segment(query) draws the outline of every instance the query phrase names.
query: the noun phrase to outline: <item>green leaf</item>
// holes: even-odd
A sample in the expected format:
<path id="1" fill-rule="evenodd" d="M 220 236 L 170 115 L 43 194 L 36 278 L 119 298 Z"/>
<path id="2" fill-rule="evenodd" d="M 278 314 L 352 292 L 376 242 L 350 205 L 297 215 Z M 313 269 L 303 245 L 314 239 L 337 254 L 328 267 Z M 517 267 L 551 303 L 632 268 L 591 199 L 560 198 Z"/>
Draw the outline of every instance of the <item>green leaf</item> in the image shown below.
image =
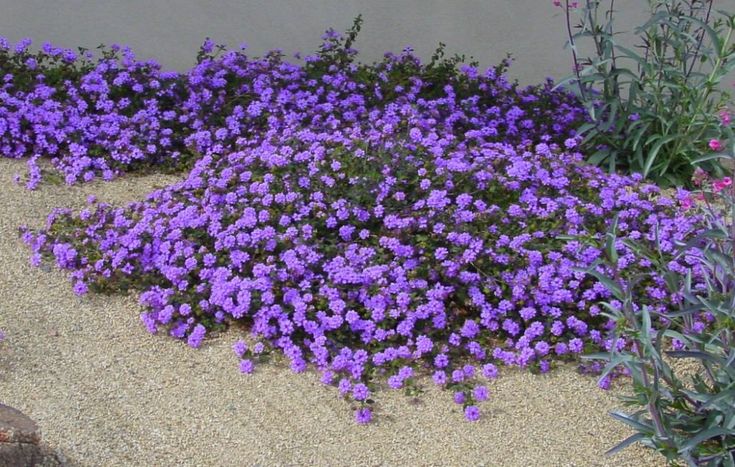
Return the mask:
<path id="1" fill-rule="evenodd" d="M 619 213 L 616 213 L 613 218 L 611 225 L 606 233 L 606 237 L 605 252 L 612 266 L 617 265 L 618 261 L 618 256 L 617 251 L 615 246 L 617 235 L 617 231 L 619 220 Z"/>
<path id="2" fill-rule="evenodd" d="M 644 122 L 641 127 L 636 129 L 636 130 L 632 135 L 632 149 L 636 152 L 639 148 L 639 143 L 641 139 L 646 133 L 652 122 Z M 637 124 L 639 122 L 642 120 L 638 120 Z"/>
<path id="3" fill-rule="evenodd" d="M 733 434 L 732 431 L 721 427 L 715 427 L 703 431 L 688 440 L 679 448 L 678 452 L 681 453 L 689 451 L 701 443 L 716 436 L 731 435 Z"/>
<path id="4" fill-rule="evenodd" d="M 671 135 L 658 137 L 657 141 L 653 146 L 648 153 L 646 160 L 642 169 L 643 175 L 646 178 L 650 173 L 651 169 L 653 165 L 656 161 L 657 156 L 663 145 L 675 140 L 681 136 L 677 134 L 678 135 Z"/>
<path id="5" fill-rule="evenodd" d="M 611 357 L 611 353 L 609 352 L 597 352 L 593 353 L 589 353 L 581 356 L 582 359 L 589 360 L 601 360 L 610 361 Z"/>
<path id="6" fill-rule="evenodd" d="M 588 123 L 581 125 L 577 130 L 577 134 L 582 135 L 586 134 L 589 131 L 596 128 L 596 124 L 594 123 Z"/>
<path id="7" fill-rule="evenodd" d="M 647 29 L 657 25 L 663 20 L 667 19 L 671 16 L 668 12 L 664 11 L 659 11 L 651 16 L 644 24 L 635 28 L 634 33 L 640 35 L 645 33 Z"/>
<path id="8" fill-rule="evenodd" d="M 598 166 L 607 159 L 610 155 L 609 150 L 598 150 L 591 156 L 586 160 L 589 164 Z"/>
<path id="9" fill-rule="evenodd" d="M 646 65 L 647 63 L 644 57 L 639 54 L 631 49 L 624 47 L 620 45 L 616 45 L 616 49 L 620 52 L 622 52 L 622 56 L 629 58 L 633 60 L 641 65 Z"/>
<path id="10" fill-rule="evenodd" d="M 666 354 L 671 357 L 676 358 L 692 358 L 696 359 L 710 362 L 722 366 L 727 366 L 725 360 L 721 358 L 703 351 L 695 351 L 684 350 L 680 351 L 667 351 Z"/>
<path id="11" fill-rule="evenodd" d="M 715 154 L 710 154 L 693 159 L 691 162 L 693 165 L 712 160 L 719 159 L 735 159 L 735 155 L 731 154 L 721 153 Z"/>
<path id="12" fill-rule="evenodd" d="M 696 24 L 706 32 L 713 46 L 718 53 L 723 50 L 723 42 L 718 33 L 706 22 L 694 16 L 687 16 L 680 19 L 691 22 Z"/>
<path id="13" fill-rule="evenodd" d="M 645 434 L 641 433 L 637 433 L 632 435 L 616 445 L 604 454 L 608 456 L 611 456 L 634 443 L 647 438 Z"/>
<path id="14" fill-rule="evenodd" d="M 608 413 L 614 418 L 617 419 L 641 432 L 649 435 L 654 433 L 652 426 L 643 423 L 622 412 L 618 411 L 613 411 Z"/>
<path id="15" fill-rule="evenodd" d="M 623 292 L 620 286 L 608 277 L 597 271 L 588 269 L 586 272 L 596 278 L 600 282 L 612 293 L 618 298 L 622 298 Z"/>
<path id="16" fill-rule="evenodd" d="M 631 354 L 613 354 L 606 365 L 602 371 L 599 378 L 600 381 L 610 374 L 611 370 L 612 371 L 620 365 L 625 364 L 629 362 L 635 362 L 638 360 Z"/>
<path id="17" fill-rule="evenodd" d="M 720 390 L 719 394 L 716 394 L 709 398 L 703 400 L 702 408 L 707 408 L 711 406 L 715 406 L 721 402 L 726 401 L 728 405 L 732 406 L 732 401 L 735 400 L 735 381 L 726 388 Z M 735 431 L 733 433 L 735 436 Z"/>

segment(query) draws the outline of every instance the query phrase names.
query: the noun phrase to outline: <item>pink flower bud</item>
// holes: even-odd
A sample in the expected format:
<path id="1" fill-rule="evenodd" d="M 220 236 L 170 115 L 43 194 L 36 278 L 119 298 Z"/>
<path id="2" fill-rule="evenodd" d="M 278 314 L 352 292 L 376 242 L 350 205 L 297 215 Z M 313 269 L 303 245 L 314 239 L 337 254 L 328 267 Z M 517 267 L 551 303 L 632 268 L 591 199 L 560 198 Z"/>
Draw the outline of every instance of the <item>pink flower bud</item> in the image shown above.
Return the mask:
<path id="1" fill-rule="evenodd" d="M 707 174 L 704 170 L 699 167 L 697 167 L 694 171 L 692 178 L 693 185 L 698 187 L 702 185 L 702 183 L 708 179 L 708 175 Z"/>
<path id="2" fill-rule="evenodd" d="M 708 144 L 710 149 L 714 151 L 720 151 L 723 147 L 721 143 L 718 139 L 711 139 Z"/>
<path id="3" fill-rule="evenodd" d="M 728 109 L 724 109 L 719 112 L 720 121 L 723 126 L 730 126 L 731 122 L 731 116 Z"/>

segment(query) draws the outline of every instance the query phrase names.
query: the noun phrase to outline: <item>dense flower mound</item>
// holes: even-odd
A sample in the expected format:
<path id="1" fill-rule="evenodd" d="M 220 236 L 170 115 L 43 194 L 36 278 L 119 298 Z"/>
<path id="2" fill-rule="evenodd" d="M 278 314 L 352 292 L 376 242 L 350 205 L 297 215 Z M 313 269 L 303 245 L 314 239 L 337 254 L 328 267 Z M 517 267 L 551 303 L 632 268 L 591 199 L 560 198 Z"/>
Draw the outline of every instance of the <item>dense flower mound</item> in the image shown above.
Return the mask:
<path id="1" fill-rule="evenodd" d="M 46 257 L 70 272 L 76 290 L 139 290 L 143 321 L 151 332 L 165 331 L 197 348 L 211 329 L 240 322 L 251 337 L 233 346 L 245 374 L 272 351 L 285 355 L 296 373 L 314 366 L 345 397 L 355 402 L 358 424 L 372 420 L 372 395 L 381 385 L 416 392 L 416 379 L 423 371 L 452 392 L 471 422 L 480 416 L 478 404 L 489 396 L 479 377 L 495 378 L 499 364 L 548 370 L 554 358 L 577 355 L 587 347 L 610 348 L 610 322 L 595 303 L 609 297 L 606 287 L 582 271 L 600 258 L 606 229 L 617 214 L 621 264 L 632 273 L 647 266 L 621 242 L 627 238 L 658 245 L 664 255 L 694 230 L 694 219 L 637 177 L 610 176 L 581 163 L 573 131 L 582 113 L 567 96 L 550 91 L 550 84 L 521 90 L 503 79 L 501 66 L 481 75 L 471 66 L 458 73 L 452 60 L 423 65 L 409 51 L 372 66 L 354 64 L 350 43 L 329 32 L 320 51 L 302 66 L 285 63 L 278 53 L 254 60 L 232 51 L 217 56 L 206 43 L 197 66 L 185 76 L 171 79 L 177 127 L 169 142 L 190 154 L 191 168 L 184 180 L 120 209 L 92 200 L 84 211 L 55 210 L 42 231 L 23 233 L 37 265 Z M 83 170 L 128 170 L 114 152 L 80 156 L 61 149 L 46 152 L 36 139 L 47 127 L 18 124 L 24 133 L 15 156 L 48 155 L 73 183 Z M 654 276 L 641 283 L 642 302 L 662 311 L 677 297 L 667 294 L 662 277 Z M 88 99 L 125 99 L 126 93 L 104 93 Z M 91 129 L 88 140 L 74 142 L 86 148 L 101 138 Z M 22 113 L 5 112 L 6 121 L 22 121 Z M 684 258 L 670 263 L 671 269 L 689 267 Z M 76 132 L 60 138 L 69 150 Z M 162 163 L 175 154 L 154 151 Z M 141 122 L 134 117 L 126 122 L 131 130 Z M 61 98 L 55 105 L 63 109 L 70 102 Z M 70 81 L 63 96 L 77 85 Z M 40 105 L 35 98 L 23 105 Z"/>
<path id="2" fill-rule="evenodd" d="M 692 219 L 671 214 L 674 202 L 628 178 L 603 176 L 598 170 L 578 164 L 582 158 L 543 144 L 526 150 L 495 144 L 437 149 L 434 131 L 411 131 L 404 137 L 389 138 L 352 127 L 351 138 L 339 131 L 316 135 L 309 130 L 242 143 L 240 149 L 223 158 L 202 157 L 185 181 L 151 194 L 146 201 L 115 209 L 102 203 L 77 215 L 64 210 L 54 213 L 44 234 L 25 236 L 35 251 L 34 262 L 44 255 L 53 257 L 59 267 L 71 270 L 78 294 L 88 288 L 133 287 L 141 290 L 141 303 L 149 309 L 141 316 L 151 333 L 163 328 L 197 348 L 209 326 L 234 321 L 244 322 L 258 343 L 249 348 L 241 342 L 236 347 L 243 373 L 253 370 L 253 360 L 266 349 L 277 349 L 290 359 L 293 371 L 302 372 L 310 363 L 323 372 L 325 382 L 338 384 L 341 393 L 363 402 L 378 382 L 386 379 L 392 389 L 411 385 L 417 368 L 429 368 L 436 383 L 456 389 L 458 401 L 471 408 L 478 399 L 471 390 L 475 373 L 494 377 L 497 363 L 548 368 L 551 357 L 582 353 L 585 344 L 604 346 L 605 330 L 611 326 L 594 303 L 608 294 L 603 286 L 575 269 L 588 267 L 601 255 L 601 249 L 556 238 L 561 234 L 600 237 L 614 211 L 621 214 L 621 237 L 654 241 L 656 227 L 665 249 L 692 230 Z M 646 284 L 652 304 L 660 309 L 668 298 L 663 283 Z"/>
<path id="3" fill-rule="evenodd" d="M 181 124 L 176 108 L 183 97 L 178 73 L 162 72 L 155 62 L 137 62 L 130 50 L 115 47 L 93 64 L 88 54 L 83 56 L 45 44 L 39 53 L 32 55 L 26 50 L 31 41 L 19 42 L 11 55 L 5 41 L 0 38 L 0 69 L 4 74 L 0 89 L 0 150 L 3 156 L 14 158 L 29 157 L 31 170 L 28 186 L 33 189 L 40 180 L 40 170 L 35 163 L 40 156 L 50 158 L 69 184 L 80 180 L 89 181 L 100 175 L 108 181 L 120 172 L 146 164 L 177 160 L 182 144 L 174 136 Z"/>
<path id="4" fill-rule="evenodd" d="M 481 76 L 473 66 L 457 74 L 456 61 L 436 58 L 426 66 L 408 50 L 400 56 L 388 54 L 383 62 L 369 66 L 352 63 L 355 53 L 337 33 L 328 32 L 318 55 L 307 57 L 305 66 L 287 63 L 277 51 L 252 60 L 242 51 L 226 51 L 207 40 L 200 51 L 197 65 L 187 73 L 164 72 L 156 61 L 137 61 L 131 49 L 114 46 L 94 62 L 88 50 L 79 55 L 46 43 L 37 54 L 29 53 L 30 40 L 21 41 L 13 48 L 0 37 L 0 70 L 4 71 L 0 87 L 0 152 L 4 157 L 30 158 L 28 188 L 34 188 L 42 177 L 36 159 L 49 157 L 68 184 L 103 177 L 106 181 L 121 173 L 151 166 L 171 168 L 188 167 L 204 152 L 223 153 L 239 138 L 255 135 L 272 128 L 275 123 L 324 129 L 368 119 L 375 108 L 410 101 L 440 115 L 449 131 L 482 140 L 509 142 L 532 141 L 543 135 L 567 135 L 584 112 L 567 94 L 551 91 L 551 82 L 523 89 L 506 81 L 503 74 L 507 61 Z"/>

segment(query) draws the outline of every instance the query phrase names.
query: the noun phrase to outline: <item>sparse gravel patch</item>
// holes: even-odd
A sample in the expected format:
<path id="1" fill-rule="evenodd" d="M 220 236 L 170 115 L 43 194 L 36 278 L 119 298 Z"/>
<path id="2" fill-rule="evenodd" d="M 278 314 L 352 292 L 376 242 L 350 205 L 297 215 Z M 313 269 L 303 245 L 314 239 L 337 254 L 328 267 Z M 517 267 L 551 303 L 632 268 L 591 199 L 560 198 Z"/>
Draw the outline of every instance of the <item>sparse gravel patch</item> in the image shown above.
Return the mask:
<path id="1" fill-rule="evenodd" d="M 41 226 L 53 207 L 82 208 L 89 193 L 116 205 L 143 198 L 145 194 L 176 179 L 170 176 L 125 177 L 113 182 L 72 187 L 44 184 L 33 193 L 11 183 L 13 174 L 25 170 L 24 161 L 0 160 L 0 326 L 8 338 L 0 347 L 0 402 L 22 410 L 40 425 L 44 440 L 61 452 L 71 465 L 88 466 L 154 465 L 211 466 L 242 465 L 476 465 L 503 466 L 631 466 L 664 465 L 656 454 L 639 446 L 607 459 L 602 453 L 631 433 L 606 413 L 620 406 L 613 392 L 598 390 L 595 378 L 578 375 L 570 365 L 538 377 L 520 370 L 504 370 L 501 377 L 490 384 L 491 400 L 483 404 L 483 417 L 476 423 L 465 422 L 459 406 L 452 402 L 450 393 L 425 383 L 426 392 L 417 403 L 397 392 L 381 392 L 375 422 L 368 426 L 356 426 L 350 409 L 334 389 L 323 386 L 315 373 L 295 375 L 283 364 L 262 364 L 252 376 L 241 376 L 230 347 L 239 332 L 234 329 L 206 341 L 198 351 L 164 335 L 150 336 L 139 320 L 140 307 L 135 296 L 74 295 L 65 274 L 55 269 L 30 267 L 28 251 L 18 237 L 18 225 Z"/>

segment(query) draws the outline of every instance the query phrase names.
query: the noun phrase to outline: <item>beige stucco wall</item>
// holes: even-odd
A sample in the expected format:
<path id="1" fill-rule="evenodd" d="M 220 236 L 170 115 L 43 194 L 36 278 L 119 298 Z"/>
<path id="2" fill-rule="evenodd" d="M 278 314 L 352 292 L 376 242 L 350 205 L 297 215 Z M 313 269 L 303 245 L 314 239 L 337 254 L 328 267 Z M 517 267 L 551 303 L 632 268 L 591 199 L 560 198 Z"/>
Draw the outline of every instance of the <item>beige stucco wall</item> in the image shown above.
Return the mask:
<path id="1" fill-rule="evenodd" d="M 89 47 L 117 42 L 131 45 L 141 57 L 158 59 L 168 68 L 183 69 L 191 65 L 199 46 L 206 35 L 234 47 L 245 41 L 254 55 L 279 47 L 289 55 L 296 51 L 311 52 L 318 46 L 321 33 L 329 26 L 341 31 L 350 26 L 354 17 L 362 12 L 365 22 L 357 44 L 365 61 L 377 60 L 385 50 L 399 51 L 406 45 L 412 46 L 423 57 L 428 58 L 440 41 L 446 43 L 448 51 L 474 56 L 484 67 L 497 63 L 509 51 L 517 59 L 509 74 L 523 83 L 537 82 L 548 76 L 561 77 L 570 70 L 570 59 L 563 46 L 566 37 L 560 9 L 553 7 L 551 0 L 0 0 L 0 34 L 14 41 L 24 37 L 32 37 L 37 45 L 47 40 L 66 47 L 84 46 Z M 646 0 L 617 0 L 621 27 L 628 27 L 640 19 L 640 9 Z M 718 0 L 719 5 L 735 11 L 735 0 Z"/>

